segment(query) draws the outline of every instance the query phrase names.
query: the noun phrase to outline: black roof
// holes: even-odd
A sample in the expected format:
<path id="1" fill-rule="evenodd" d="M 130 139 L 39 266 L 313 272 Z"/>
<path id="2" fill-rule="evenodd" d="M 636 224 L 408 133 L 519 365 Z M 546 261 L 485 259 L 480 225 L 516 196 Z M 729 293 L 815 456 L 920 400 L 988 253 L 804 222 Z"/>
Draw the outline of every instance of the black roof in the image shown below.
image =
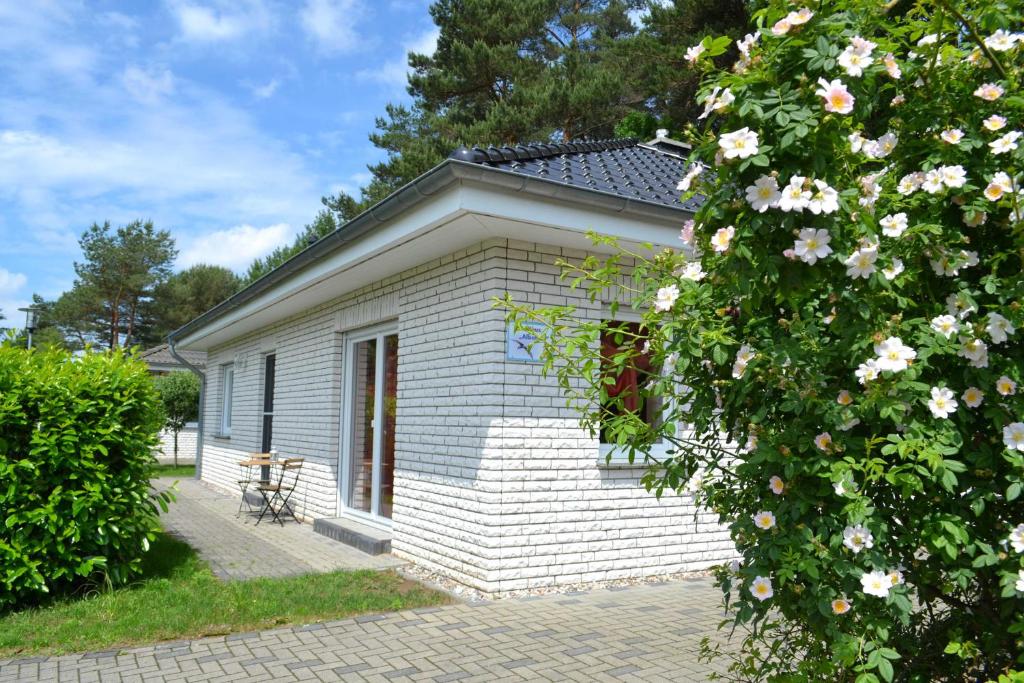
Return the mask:
<path id="1" fill-rule="evenodd" d="M 696 212 L 704 198 L 696 195 L 683 202 L 675 185 L 686 174 L 686 158 L 665 148 L 642 144 L 634 139 L 615 139 L 599 141 L 578 141 L 563 143 L 517 145 L 513 147 L 460 148 L 451 153 L 450 158 L 548 180 L 571 186 L 591 189 L 631 199 L 637 199 Z"/>

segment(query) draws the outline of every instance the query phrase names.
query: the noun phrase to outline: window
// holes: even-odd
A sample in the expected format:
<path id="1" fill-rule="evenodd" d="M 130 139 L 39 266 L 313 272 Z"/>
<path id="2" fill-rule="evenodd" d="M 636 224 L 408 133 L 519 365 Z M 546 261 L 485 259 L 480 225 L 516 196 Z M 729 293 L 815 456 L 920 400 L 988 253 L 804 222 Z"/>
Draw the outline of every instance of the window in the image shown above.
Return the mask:
<path id="1" fill-rule="evenodd" d="M 222 405 L 221 428 L 220 432 L 222 436 L 231 436 L 234 376 L 234 368 L 233 364 L 223 365 L 222 378 Z"/>
<path id="2" fill-rule="evenodd" d="M 273 421 L 276 366 L 276 354 L 269 354 L 265 356 L 264 371 L 264 391 L 262 433 L 262 452 L 267 453 L 273 449 Z"/>
<path id="3" fill-rule="evenodd" d="M 612 321 L 601 335 L 601 354 L 604 361 L 602 371 L 606 377 L 610 376 L 614 381 L 606 386 L 607 402 L 603 407 L 605 413 L 617 416 L 630 412 L 636 414 L 649 426 L 656 427 L 662 423 L 664 408 L 662 400 L 659 396 L 645 396 L 643 390 L 644 385 L 660 376 L 660 368 L 653 366 L 648 354 L 643 353 L 644 339 L 644 330 L 639 322 L 621 321 Z M 617 449 L 614 444 L 614 440 L 603 425 L 600 431 L 600 448 L 601 464 L 629 465 L 628 453 Z M 630 363 L 622 367 L 615 367 L 612 359 L 619 353 L 628 349 L 632 345 L 637 353 Z M 665 453 L 665 446 L 660 437 L 651 450 L 651 456 L 660 457 Z M 639 455 L 633 464 L 640 466 L 644 464 Z"/>

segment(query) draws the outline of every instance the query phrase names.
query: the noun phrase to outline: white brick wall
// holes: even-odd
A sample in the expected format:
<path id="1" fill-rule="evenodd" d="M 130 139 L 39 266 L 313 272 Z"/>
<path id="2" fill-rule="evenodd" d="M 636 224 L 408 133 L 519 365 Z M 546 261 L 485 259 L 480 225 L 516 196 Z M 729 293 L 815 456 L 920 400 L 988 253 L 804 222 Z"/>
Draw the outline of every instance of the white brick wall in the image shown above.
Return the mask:
<path id="1" fill-rule="evenodd" d="M 239 475 L 235 461 L 260 447 L 263 354 L 273 349 L 277 354 L 274 444 L 283 455 L 306 457 L 305 484 L 296 495 L 301 515 L 336 516 L 338 448 L 343 338 L 337 330 L 399 318 L 399 367 L 393 552 L 487 592 L 676 572 L 706 567 L 735 555 L 727 535 L 708 513 L 697 514 L 690 497 L 667 496 L 659 501 L 637 484 L 642 470 L 599 467 L 598 445 L 579 426 L 552 379 L 543 378 L 537 365 L 505 361 L 505 317 L 490 302 L 508 289 L 516 300 L 539 305 L 575 303 L 590 317 L 602 310 L 559 282 L 555 259 L 583 254 L 541 245 L 492 240 L 413 269 L 211 351 L 204 478 L 231 489 Z M 221 407 L 220 365 L 235 361 L 235 404 L 231 439 L 217 437 Z"/>
<path id="2" fill-rule="evenodd" d="M 178 433 L 177 460 L 179 464 L 191 464 L 195 462 L 198 432 L 195 426 L 187 426 Z M 171 430 L 165 429 L 160 432 L 161 443 L 155 454 L 162 464 L 174 464 L 174 435 Z"/>

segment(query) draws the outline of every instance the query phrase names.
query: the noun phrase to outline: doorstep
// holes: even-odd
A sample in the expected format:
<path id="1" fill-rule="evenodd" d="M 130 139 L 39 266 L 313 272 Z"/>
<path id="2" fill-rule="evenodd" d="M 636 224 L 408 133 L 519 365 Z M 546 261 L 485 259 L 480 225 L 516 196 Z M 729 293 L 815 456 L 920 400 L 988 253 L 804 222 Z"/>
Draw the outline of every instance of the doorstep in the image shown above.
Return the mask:
<path id="1" fill-rule="evenodd" d="M 361 551 L 371 555 L 378 555 L 390 553 L 391 547 L 391 532 L 374 527 L 346 518 L 317 518 L 313 524 L 313 530 L 317 533 L 354 547 Z"/>

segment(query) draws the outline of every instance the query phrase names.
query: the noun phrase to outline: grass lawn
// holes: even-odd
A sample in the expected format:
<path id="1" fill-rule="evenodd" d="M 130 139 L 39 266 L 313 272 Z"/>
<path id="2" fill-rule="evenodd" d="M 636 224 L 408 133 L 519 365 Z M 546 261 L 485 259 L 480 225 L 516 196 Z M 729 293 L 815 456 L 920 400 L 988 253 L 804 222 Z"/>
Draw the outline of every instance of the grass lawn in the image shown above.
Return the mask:
<path id="1" fill-rule="evenodd" d="M 318 622 L 362 614 L 445 604 L 450 597 L 407 580 L 394 573 L 365 570 L 239 582 L 220 582 L 187 544 L 162 534 L 148 553 L 145 576 L 132 586 L 80 598 L 60 600 L 46 606 L 0 616 L 0 657 L 59 654 L 264 629 L 282 625 Z"/>
<path id="2" fill-rule="evenodd" d="M 155 476 L 160 477 L 172 477 L 177 479 L 194 478 L 195 474 L 195 465 L 158 465 L 155 472 Z"/>

